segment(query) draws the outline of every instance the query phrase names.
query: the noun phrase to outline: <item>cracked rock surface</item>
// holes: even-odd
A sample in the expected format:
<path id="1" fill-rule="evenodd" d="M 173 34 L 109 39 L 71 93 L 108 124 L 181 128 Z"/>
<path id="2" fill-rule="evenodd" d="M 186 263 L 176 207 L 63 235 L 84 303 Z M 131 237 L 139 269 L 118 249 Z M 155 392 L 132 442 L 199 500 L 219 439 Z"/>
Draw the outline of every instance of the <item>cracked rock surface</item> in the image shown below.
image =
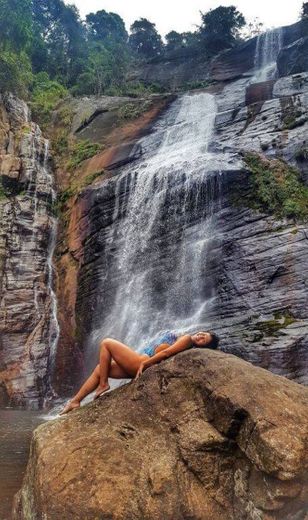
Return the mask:
<path id="1" fill-rule="evenodd" d="M 34 433 L 30 458 L 23 486 L 15 500 L 14 520 L 83 520 L 87 519 L 132 520 L 208 520 L 304 520 L 307 506 L 307 448 L 307 419 L 308 391 L 300 385 L 252 365 L 232 355 L 210 350 L 196 349 L 176 355 L 167 361 L 148 369 L 141 378 L 106 395 L 97 401 L 60 419 L 41 426 Z"/>
<path id="2" fill-rule="evenodd" d="M 53 181 L 48 148 L 48 142 L 44 139 L 38 126 L 31 121 L 27 104 L 11 94 L 0 96 L 0 406 L 12 405 L 27 406 L 36 408 L 41 405 L 49 389 L 48 372 L 50 365 L 50 341 L 53 335 L 51 315 L 52 311 L 51 283 L 51 258 L 52 234 L 55 223 L 52 213 Z"/>

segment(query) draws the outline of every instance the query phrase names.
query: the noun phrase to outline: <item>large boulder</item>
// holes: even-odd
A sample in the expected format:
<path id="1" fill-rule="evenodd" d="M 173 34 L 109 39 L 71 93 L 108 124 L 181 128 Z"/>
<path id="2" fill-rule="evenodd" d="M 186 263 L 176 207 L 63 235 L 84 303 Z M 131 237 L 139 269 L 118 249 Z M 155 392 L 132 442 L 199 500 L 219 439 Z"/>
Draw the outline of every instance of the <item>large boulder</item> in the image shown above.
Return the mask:
<path id="1" fill-rule="evenodd" d="M 234 356 L 214 351 L 197 349 L 179 354 L 168 360 L 147 370 L 141 378 L 106 395 L 97 401 L 60 419 L 40 426 L 34 433 L 28 466 L 22 489 L 16 497 L 13 516 L 14 520 L 108 520 L 242 520 L 304 520 L 307 503 L 307 420 L 308 390 L 282 377 L 256 367 Z"/>

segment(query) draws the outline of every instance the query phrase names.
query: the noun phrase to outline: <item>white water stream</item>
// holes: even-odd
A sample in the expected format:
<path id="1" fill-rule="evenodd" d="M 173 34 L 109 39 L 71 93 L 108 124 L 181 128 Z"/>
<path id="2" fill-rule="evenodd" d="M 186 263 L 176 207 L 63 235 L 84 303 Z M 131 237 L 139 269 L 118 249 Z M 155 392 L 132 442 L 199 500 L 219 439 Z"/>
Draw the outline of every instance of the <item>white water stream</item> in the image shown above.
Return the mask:
<path id="1" fill-rule="evenodd" d="M 269 30 L 259 35 L 257 39 L 255 55 L 255 73 L 250 83 L 256 83 L 261 82 L 275 78 L 277 67 L 277 58 L 280 51 L 283 46 L 283 28 L 277 28 L 279 29 Z"/>
<path id="2" fill-rule="evenodd" d="M 24 149 L 27 155 L 28 170 L 27 175 L 30 179 L 27 191 L 27 197 L 31 205 L 32 217 L 32 235 L 30 239 L 30 244 L 27 245 L 31 251 L 35 251 L 41 239 L 42 226 L 44 226 L 47 221 L 50 231 L 49 239 L 47 248 L 46 267 L 46 278 L 47 290 L 50 299 L 48 333 L 48 351 L 47 355 L 48 361 L 47 374 L 49 394 L 53 394 L 51 380 L 55 357 L 57 344 L 60 332 L 57 316 L 57 300 L 53 285 L 54 280 L 53 255 L 56 243 L 57 229 L 57 219 L 51 214 L 49 203 L 44 199 L 49 198 L 52 205 L 56 199 L 56 193 L 54 187 L 54 180 L 50 170 L 49 161 L 49 141 L 43 138 L 41 131 L 38 126 L 32 123 L 32 132 L 24 137 Z M 41 285 L 41 280 L 34 280 L 34 300 L 38 321 L 45 314 L 44 299 L 42 296 L 45 290 Z"/>
<path id="3" fill-rule="evenodd" d="M 100 337 L 109 335 L 124 340 L 135 349 L 163 330 L 170 329 L 180 332 L 206 326 L 208 313 L 215 299 L 214 285 L 207 275 L 209 255 L 218 239 L 215 223 L 215 208 L 218 200 L 220 163 L 218 156 L 211 152 L 210 146 L 213 136 L 216 111 L 215 97 L 206 93 L 187 94 L 178 99 L 153 129 L 153 133 L 140 141 L 144 153 L 140 160 L 123 169 L 123 173 L 115 180 L 115 202 L 110 233 L 106 241 L 105 257 L 112 259 L 102 277 L 100 290 L 103 301 L 103 308 L 108 308 L 102 318 L 99 326 L 92 334 L 90 342 L 94 349 Z M 108 298 L 112 286 L 112 296 Z"/>

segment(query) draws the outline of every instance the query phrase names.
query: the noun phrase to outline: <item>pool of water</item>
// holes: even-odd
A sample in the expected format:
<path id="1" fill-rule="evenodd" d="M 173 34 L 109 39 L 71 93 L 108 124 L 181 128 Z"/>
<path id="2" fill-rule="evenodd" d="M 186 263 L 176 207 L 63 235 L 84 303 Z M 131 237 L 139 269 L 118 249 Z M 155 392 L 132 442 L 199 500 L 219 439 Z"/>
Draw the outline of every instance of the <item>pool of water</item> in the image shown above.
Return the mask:
<path id="1" fill-rule="evenodd" d="M 20 488 L 25 471 L 28 458 L 31 436 L 32 432 L 38 425 L 46 420 L 46 416 L 44 416 L 38 412 L 8 409 L 0 409 L 0 520 L 10 520 L 11 516 L 12 501 L 15 494 Z"/>

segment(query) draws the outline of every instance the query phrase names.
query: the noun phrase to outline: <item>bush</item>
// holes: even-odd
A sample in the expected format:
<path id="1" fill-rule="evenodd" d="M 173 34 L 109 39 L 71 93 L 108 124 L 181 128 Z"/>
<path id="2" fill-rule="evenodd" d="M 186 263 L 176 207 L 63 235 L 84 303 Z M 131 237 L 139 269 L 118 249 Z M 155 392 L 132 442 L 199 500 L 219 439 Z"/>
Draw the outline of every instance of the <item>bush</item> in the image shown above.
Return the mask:
<path id="1" fill-rule="evenodd" d="M 27 55 L 23 52 L 18 54 L 10 51 L 1 51 L 0 56 L 0 91 L 3 92 L 9 91 L 22 97 L 27 97 L 28 88 L 33 78 L 31 70 L 31 64 Z"/>
<path id="2" fill-rule="evenodd" d="M 146 112 L 150 108 L 151 104 L 151 100 L 148 100 L 142 103 L 128 103 L 119 108 L 118 112 L 120 119 L 125 120 L 131 120 L 136 119 Z"/>
<path id="3" fill-rule="evenodd" d="M 74 144 L 71 150 L 71 155 L 70 159 L 67 164 L 67 169 L 74 169 L 78 167 L 83 161 L 92 157 L 98 153 L 102 148 L 101 144 L 96 143 L 92 143 L 88 140 L 84 140 L 78 142 Z"/>
<path id="4" fill-rule="evenodd" d="M 48 74 L 45 72 L 40 72 L 35 77 L 31 89 L 32 93 L 30 106 L 31 106 L 33 119 L 34 118 L 44 129 L 50 122 L 52 112 L 59 101 L 68 95 L 67 89 L 62 85 L 56 81 L 50 80 Z"/>
<path id="5" fill-rule="evenodd" d="M 303 221 L 308 219 L 308 189 L 301 180 L 300 174 L 296 168 L 292 167 L 282 160 L 278 159 L 269 160 L 262 156 L 256 153 L 248 153 L 244 155 L 244 160 L 252 174 L 250 189 L 247 198 L 250 207 L 274 214 L 279 217 L 291 217 L 297 220 Z"/>

